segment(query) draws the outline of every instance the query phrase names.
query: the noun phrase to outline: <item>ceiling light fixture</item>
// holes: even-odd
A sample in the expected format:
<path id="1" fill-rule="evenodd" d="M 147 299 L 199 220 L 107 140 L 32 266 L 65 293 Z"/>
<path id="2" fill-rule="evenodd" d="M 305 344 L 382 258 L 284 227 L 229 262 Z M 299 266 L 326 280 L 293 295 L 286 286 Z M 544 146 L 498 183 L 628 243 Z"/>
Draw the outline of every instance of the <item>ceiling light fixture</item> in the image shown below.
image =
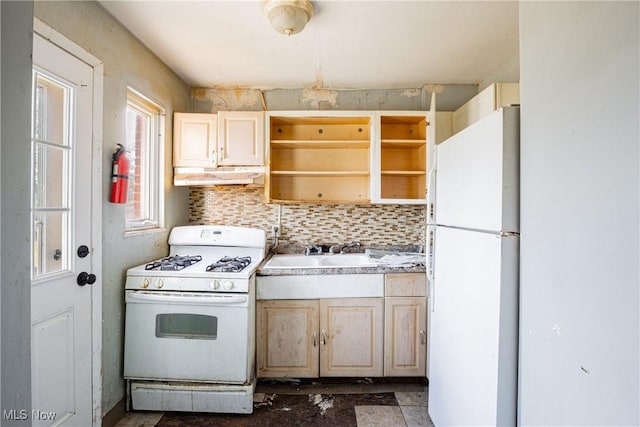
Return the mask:
<path id="1" fill-rule="evenodd" d="M 287 35 L 295 34 L 303 30 L 305 26 L 313 15 L 313 6 L 309 0 L 267 0 L 264 11 L 273 28 L 280 33 Z"/>

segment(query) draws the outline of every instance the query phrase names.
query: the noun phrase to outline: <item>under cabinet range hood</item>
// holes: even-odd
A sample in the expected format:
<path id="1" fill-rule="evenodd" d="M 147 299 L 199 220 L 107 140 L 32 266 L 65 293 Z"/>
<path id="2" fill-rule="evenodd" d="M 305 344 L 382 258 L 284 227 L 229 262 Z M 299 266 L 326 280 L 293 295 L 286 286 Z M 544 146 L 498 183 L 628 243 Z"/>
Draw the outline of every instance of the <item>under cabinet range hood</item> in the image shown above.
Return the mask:
<path id="1" fill-rule="evenodd" d="M 180 167 L 174 168 L 174 186 L 197 186 L 220 185 L 243 184 L 260 184 L 263 180 L 265 168 L 261 166 L 251 167 L 229 167 L 207 168 L 182 168 Z"/>

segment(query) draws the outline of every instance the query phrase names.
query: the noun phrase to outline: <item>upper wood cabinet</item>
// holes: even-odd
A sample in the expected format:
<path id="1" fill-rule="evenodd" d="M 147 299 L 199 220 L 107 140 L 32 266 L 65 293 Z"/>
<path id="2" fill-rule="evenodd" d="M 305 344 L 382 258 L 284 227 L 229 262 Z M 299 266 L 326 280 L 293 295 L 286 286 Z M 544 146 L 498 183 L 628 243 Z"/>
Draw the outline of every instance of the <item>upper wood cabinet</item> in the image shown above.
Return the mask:
<path id="1" fill-rule="evenodd" d="M 519 83 L 493 83 L 480 92 L 470 100 L 455 111 L 452 116 L 452 133 L 454 134 L 474 123 L 502 106 L 520 104 L 519 87 Z"/>
<path id="2" fill-rule="evenodd" d="M 266 184 L 265 188 L 267 201 L 274 202 L 357 203 L 370 203 L 370 189 L 371 139 L 373 122 L 371 113 L 361 112 L 349 112 L 305 113 L 294 112 L 267 114 L 269 143 Z"/>
<path id="3" fill-rule="evenodd" d="M 413 111 L 393 112 L 324 111 L 320 112 L 281 112 L 267 113 L 267 154 L 265 195 L 268 202 L 283 203 L 373 203 L 426 204 L 428 152 L 427 119 L 429 113 Z"/>
<path id="4" fill-rule="evenodd" d="M 217 115 L 213 114 L 187 113 L 174 113 L 173 163 L 174 167 L 199 167 L 210 168 L 216 166 Z"/>
<path id="5" fill-rule="evenodd" d="M 374 197 L 372 202 L 383 203 L 405 203 L 424 204 L 426 200 L 427 174 L 427 112 L 378 112 L 376 116 L 376 124 L 379 136 L 375 140 L 374 178 L 372 182 Z"/>
<path id="6" fill-rule="evenodd" d="M 260 166 L 264 165 L 264 112 L 242 112 L 220 111 L 218 114 L 218 124 L 217 128 L 218 144 L 218 165 L 223 166 Z"/>
<path id="7" fill-rule="evenodd" d="M 173 167 L 188 167 L 215 168 L 221 166 L 264 166 L 264 112 L 218 112 L 218 114 L 190 113 L 174 113 L 174 139 L 173 144 L 174 152 Z"/>

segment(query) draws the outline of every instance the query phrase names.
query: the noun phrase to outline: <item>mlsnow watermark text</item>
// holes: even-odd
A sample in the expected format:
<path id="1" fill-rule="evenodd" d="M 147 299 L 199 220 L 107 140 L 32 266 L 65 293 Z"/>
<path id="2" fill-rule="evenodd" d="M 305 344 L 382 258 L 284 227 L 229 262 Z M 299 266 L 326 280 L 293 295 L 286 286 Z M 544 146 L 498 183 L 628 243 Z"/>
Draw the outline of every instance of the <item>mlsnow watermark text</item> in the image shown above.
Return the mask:
<path id="1" fill-rule="evenodd" d="M 44 421 L 51 421 L 55 420 L 57 416 L 56 412 L 36 410 L 29 411 L 24 409 L 20 410 L 16 409 L 12 409 L 8 410 L 3 410 L 3 419 L 6 420 L 28 420 L 28 419 Z"/>

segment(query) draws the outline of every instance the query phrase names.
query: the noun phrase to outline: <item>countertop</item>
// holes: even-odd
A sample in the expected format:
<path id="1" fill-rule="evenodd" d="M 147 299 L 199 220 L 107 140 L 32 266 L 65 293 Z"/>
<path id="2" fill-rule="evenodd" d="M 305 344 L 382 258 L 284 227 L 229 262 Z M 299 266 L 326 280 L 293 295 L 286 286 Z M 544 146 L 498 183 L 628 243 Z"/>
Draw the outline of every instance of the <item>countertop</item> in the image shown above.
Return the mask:
<path id="1" fill-rule="evenodd" d="M 257 270 L 257 275 L 261 276 L 296 275 L 325 275 L 348 274 L 371 274 L 404 273 L 425 273 L 427 268 L 423 265 L 408 267 L 377 266 L 373 267 L 343 267 L 321 268 L 273 268 L 263 269 L 262 266 L 268 262 L 273 255 L 282 254 L 290 254 L 301 253 L 297 247 L 285 247 L 280 249 L 275 253 L 269 254 L 263 261 Z M 418 247 L 414 246 L 394 246 L 393 249 L 401 251 L 417 252 Z"/>
<path id="2" fill-rule="evenodd" d="M 427 269 L 423 266 L 401 267 L 376 266 L 378 267 L 355 267 L 321 268 L 275 268 L 263 269 L 259 268 L 256 275 L 263 276 L 288 275 L 323 275 L 346 274 L 360 274 L 415 273 L 425 273 Z"/>

